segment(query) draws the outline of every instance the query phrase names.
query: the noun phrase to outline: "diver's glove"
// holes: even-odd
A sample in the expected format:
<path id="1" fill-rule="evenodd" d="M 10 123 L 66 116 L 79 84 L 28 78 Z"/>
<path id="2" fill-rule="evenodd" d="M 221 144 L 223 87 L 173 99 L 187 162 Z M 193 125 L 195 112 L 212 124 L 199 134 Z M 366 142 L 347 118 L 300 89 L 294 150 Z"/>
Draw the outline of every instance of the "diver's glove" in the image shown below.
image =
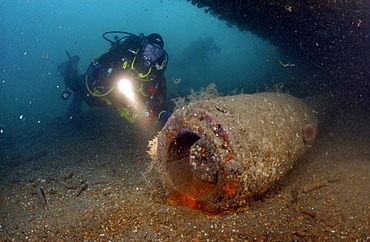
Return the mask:
<path id="1" fill-rule="evenodd" d="M 162 113 L 161 111 L 158 118 L 162 125 L 166 125 L 165 124 L 170 116 L 171 116 L 171 113 L 166 111 L 162 111 Z"/>

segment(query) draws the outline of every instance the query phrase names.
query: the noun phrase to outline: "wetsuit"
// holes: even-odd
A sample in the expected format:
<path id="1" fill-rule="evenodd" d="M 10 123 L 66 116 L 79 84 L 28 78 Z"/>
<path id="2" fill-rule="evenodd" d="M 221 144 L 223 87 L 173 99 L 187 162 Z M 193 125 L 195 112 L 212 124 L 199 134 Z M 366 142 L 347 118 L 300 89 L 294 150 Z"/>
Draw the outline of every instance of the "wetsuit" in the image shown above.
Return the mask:
<path id="1" fill-rule="evenodd" d="M 77 66 L 79 58 L 75 56 L 69 59 L 67 70 L 63 73 L 66 87 L 74 92 L 74 99 L 68 113 L 80 112 L 81 100 L 83 100 L 90 106 L 111 106 L 116 108 L 122 117 L 124 117 L 131 122 L 139 121 L 147 123 L 159 118 L 166 110 L 166 80 L 164 74 L 166 68 L 168 56 L 165 52 L 162 56 L 154 61 L 143 58 L 142 42 L 141 38 L 132 36 L 123 42 L 112 46 L 109 51 L 98 58 L 92 61 L 84 75 L 78 75 Z M 135 95 L 134 101 L 127 98 L 118 87 L 120 79 L 125 79 L 129 80 Z"/>

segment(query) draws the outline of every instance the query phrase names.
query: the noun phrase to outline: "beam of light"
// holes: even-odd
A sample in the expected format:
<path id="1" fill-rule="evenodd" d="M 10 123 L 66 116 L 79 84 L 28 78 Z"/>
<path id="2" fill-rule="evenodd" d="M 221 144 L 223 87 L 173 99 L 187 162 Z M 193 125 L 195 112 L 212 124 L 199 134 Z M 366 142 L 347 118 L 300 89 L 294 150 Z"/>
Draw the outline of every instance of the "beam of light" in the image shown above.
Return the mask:
<path id="1" fill-rule="evenodd" d="M 134 92 L 132 88 L 131 82 L 126 79 L 122 79 L 121 81 L 120 79 L 118 86 L 122 93 L 131 100 L 135 99 L 134 98 Z"/>

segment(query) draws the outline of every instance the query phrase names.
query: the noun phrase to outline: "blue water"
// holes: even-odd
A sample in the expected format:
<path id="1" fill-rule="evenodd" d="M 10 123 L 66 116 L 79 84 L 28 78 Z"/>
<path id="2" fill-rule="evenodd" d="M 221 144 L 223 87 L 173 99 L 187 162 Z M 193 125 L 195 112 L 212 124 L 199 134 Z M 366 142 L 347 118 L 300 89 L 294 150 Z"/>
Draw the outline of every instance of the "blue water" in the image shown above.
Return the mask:
<path id="1" fill-rule="evenodd" d="M 240 32 L 236 27 L 230 27 L 213 16 L 183 0 L 164 0 L 160 1 L 148 0 L 126 0 L 122 1 L 104 0 L 82 0 L 76 1 L 68 0 L 20 0 L 16 1 L 2 0 L 0 4 L 1 44 L 1 77 L 0 90 L 1 100 L 0 123 L 0 135 L 8 133 L 25 124 L 39 125 L 48 120 L 65 114 L 70 100 L 64 102 L 60 97 L 64 87 L 63 78 L 57 74 L 56 65 L 66 59 L 65 50 L 81 57 L 80 66 L 80 73 L 85 72 L 89 63 L 94 56 L 109 45 L 101 36 L 104 31 L 117 30 L 131 32 L 136 34 L 143 33 L 147 35 L 153 32 L 158 32 L 163 36 L 166 50 L 169 54 L 170 60 L 166 73 L 169 96 L 186 95 L 191 88 L 198 89 L 214 82 L 224 95 L 235 89 L 253 92 L 267 84 L 283 80 L 289 68 L 283 67 L 278 60 L 285 62 L 292 61 L 267 42 L 248 32 Z M 198 46 L 188 46 L 197 39 L 203 40 L 211 36 L 215 44 L 222 51 L 199 51 Z M 177 85 L 172 82 L 172 78 L 181 78 L 181 82 Z M 189 65 L 178 65 L 185 59 Z M 203 56 L 201 59 L 191 58 L 195 55 Z M 196 54 L 190 51 L 196 49 Z"/>

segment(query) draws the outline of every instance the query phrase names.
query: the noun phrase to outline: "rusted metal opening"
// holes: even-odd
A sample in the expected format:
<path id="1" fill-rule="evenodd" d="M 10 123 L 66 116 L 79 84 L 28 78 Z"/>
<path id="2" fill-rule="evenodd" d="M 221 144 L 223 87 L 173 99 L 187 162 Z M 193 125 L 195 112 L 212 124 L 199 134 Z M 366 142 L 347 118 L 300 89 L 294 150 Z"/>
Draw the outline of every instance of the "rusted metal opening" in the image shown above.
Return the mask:
<path id="1" fill-rule="evenodd" d="M 171 184 L 172 189 L 183 196 L 189 196 L 190 199 L 201 199 L 201 197 L 205 196 L 213 190 L 215 186 L 215 184 L 202 180 L 200 178 L 197 172 L 193 168 L 191 163 L 192 157 L 191 159 L 192 154 L 191 150 L 194 145 L 196 145 L 197 141 L 201 140 L 201 136 L 189 130 L 186 130 L 179 133 L 170 144 L 168 150 L 168 158 L 164 165 L 169 183 Z"/>

